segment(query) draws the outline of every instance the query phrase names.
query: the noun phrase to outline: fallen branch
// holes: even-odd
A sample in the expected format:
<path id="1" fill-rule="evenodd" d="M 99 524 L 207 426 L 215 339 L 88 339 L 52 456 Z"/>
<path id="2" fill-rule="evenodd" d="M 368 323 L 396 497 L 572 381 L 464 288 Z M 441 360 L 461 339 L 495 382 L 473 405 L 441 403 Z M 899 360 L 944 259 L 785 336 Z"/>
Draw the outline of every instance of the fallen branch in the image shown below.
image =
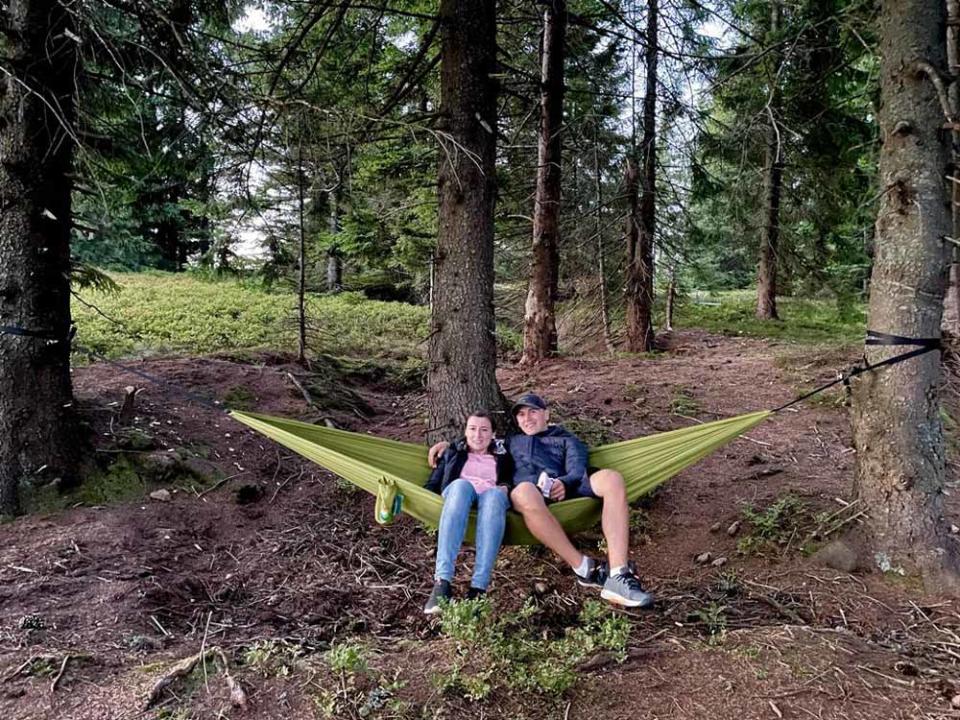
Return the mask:
<path id="1" fill-rule="evenodd" d="M 229 673 L 229 664 L 225 654 L 220 647 L 213 647 L 204 650 L 182 660 L 176 664 L 154 684 L 145 705 L 145 710 L 150 709 L 159 701 L 164 691 L 174 682 L 189 675 L 199 663 L 204 662 L 210 657 L 220 660 L 223 666 L 226 682 L 230 692 L 230 700 L 233 705 L 240 708 L 245 708 L 247 704 L 246 694 L 239 682 Z"/>
<path id="2" fill-rule="evenodd" d="M 66 654 L 63 659 L 58 672 L 51 682 L 50 693 L 55 692 L 59 683 L 65 672 L 68 663 L 72 657 L 70 654 Z"/>

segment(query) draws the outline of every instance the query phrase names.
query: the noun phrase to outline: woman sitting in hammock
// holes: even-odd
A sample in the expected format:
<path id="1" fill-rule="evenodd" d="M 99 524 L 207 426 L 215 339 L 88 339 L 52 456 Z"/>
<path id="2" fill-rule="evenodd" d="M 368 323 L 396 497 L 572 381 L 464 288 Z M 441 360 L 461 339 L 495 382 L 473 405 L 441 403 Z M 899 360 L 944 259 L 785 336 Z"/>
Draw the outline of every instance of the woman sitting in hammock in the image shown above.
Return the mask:
<path id="1" fill-rule="evenodd" d="M 477 411 L 467 419 L 464 438 L 450 445 L 442 455 L 425 488 L 443 495 L 444 501 L 439 524 L 434 587 L 424 609 L 425 614 L 440 612 L 440 602 L 452 600 L 452 583 L 455 573 L 455 561 L 460 550 L 471 510 L 476 503 L 477 509 L 475 541 L 476 551 L 475 565 L 471 585 L 466 597 L 471 599 L 483 596 L 489 584 L 494 562 L 503 537 L 509 501 L 508 494 L 512 485 L 513 461 L 502 440 L 494 440 L 491 418 L 486 411 Z"/>

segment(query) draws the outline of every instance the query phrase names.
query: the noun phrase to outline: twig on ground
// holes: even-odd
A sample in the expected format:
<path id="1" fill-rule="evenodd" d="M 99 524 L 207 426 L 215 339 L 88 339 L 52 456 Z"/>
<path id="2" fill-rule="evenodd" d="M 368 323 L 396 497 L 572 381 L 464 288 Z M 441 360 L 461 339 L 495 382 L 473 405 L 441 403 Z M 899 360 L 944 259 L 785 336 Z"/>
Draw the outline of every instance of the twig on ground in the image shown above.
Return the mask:
<path id="1" fill-rule="evenodd" d="M 70 654 L 66 654 L 63 659 L 58 672 L 51 682 L 50 693 L 55 692 L 59 683 L 65 672 L 68 663 L 72 657 Z"/>
<path id="2" fill-rule="evenodd" d="M 248 471 L 242 471 L 223 478 L 212 486 L 197 494 L 197 498 L 199 499 L 223 486 L 227 482 L 243 474 Z"/>

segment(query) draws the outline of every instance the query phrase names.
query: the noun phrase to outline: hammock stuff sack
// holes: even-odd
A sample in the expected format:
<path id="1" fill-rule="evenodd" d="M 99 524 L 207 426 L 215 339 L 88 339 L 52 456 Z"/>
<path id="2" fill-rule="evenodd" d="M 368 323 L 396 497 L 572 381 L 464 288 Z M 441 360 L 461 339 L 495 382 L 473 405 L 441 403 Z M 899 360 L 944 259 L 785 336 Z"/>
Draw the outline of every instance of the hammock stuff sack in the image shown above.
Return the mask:
<path id="1" fill-rule="evenodd" d="M 443 502 L 443 497 L 423 488 L 430 475 L 425 446 L 323 427 L 301 422 L 258 414 L 232 411 L 233 418 L 347 480 L 377 497 L 375 510 L 377 522 L 388 525 L 397 513 L 404 512 L 433 527 L 438 526 Z M 633 502 L 678 473 L 762 422 L 772 411 L 765 410 L 721 420 L 593 448 L 589 457 L 589 466 L 617 470 L 624 476 L 628 501 Z M 600 520 L 601 502 L 588 497 L 549 504 L 549 508 L 568 533 L 590 529 Z M 528 531 L 520 514 L 509 511 L 503 543 L 515 545 L 539 544 Z M 472 542 L 475 517 L 472 513 L 466 536 Z"/>

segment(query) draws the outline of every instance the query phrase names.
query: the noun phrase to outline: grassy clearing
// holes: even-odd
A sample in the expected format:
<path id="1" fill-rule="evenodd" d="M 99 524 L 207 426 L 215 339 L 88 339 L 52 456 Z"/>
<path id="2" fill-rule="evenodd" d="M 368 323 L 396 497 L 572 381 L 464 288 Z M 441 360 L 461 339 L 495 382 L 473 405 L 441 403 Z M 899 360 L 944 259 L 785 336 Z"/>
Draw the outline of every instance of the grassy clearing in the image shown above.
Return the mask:
<path id="1" fill-rule="evenodd" d="M 844 344 L 861 340 L 866 326 L 866 306 L 860 303 L 844 313 L 839 312 L 835 301 L 784 297 L 778 298 L 778 309 L 782 319 L 778 321 L 762 321 L 755 317 L 755 292 L 750 290 L 711 293 L 697 297 L 687 297 L 678 309 L 675 324 L 678 328 L 696 327 L 720 334 L 771 338 L 800 343 Z"/>
<path id="2" fill-rule="evenodd" d="M 73 313 L 78 326 L 78 343 L 110 357 L 172 353 L 199 354 L 225 350 L 266 347 L 290 351 L 296 348 L 295 295 L 289 292 L 268 292 L 254 284 L 234 280 L 204 281 L 188 274 L 140 273 L 112 275 L 123 291 L 111 295 L 90 289 L 81 292 L 82 300 L 93 305 L 120 324 L 114 323 L 81 302 L 74 302 Z M 345 293 L 335 296 L 309 297 L 306 310 L 312 327 L 309 340 L 312 352 L 339 355 L 404 359 L 422 355 L 422 342 L 428 335 L 428 308 L 411 305 L 367 300 L 359 293 Z"/>

